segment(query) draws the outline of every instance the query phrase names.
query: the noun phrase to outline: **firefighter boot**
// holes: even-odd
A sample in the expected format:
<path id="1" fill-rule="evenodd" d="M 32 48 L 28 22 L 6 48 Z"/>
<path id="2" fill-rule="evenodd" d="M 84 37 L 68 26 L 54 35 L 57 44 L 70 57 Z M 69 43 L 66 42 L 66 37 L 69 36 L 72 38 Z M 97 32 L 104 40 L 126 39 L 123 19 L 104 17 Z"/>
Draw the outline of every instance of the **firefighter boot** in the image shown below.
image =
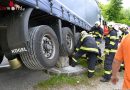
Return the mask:
<path id="1" fill-rule="evenodd" d="M 94 76 L 94 72 L 88 72 L 87 76 L 89 77 L 87 78 L 92 78 Z"/>
<path id="2" fill-rule="evenodd" d="M 102 82 L 109 82 L 111 78 L 111 74 L 106 74 L 99 80 Z"/>
<path id="3" fill-rule="evenodd" d="M 110 80 L 111 79 L 107 79 L 103 77 L 99 80 L 102 82 L 109 82 Z"/>

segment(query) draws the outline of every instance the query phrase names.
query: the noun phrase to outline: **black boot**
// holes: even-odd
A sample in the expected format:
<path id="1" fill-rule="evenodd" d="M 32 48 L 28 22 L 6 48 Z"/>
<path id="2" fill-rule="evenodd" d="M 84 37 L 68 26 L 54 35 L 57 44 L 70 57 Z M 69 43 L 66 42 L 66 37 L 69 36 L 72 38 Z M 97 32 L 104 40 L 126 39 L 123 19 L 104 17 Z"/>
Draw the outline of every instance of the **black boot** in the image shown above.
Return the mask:
<path id="1" fill-rule="evenodd" d="M 99 80 L 102 82 L 109 82 L 111 78 L 111 74 L 104 74 L 104 76 L 101 76 L 103 77 Z"/>
<path id="2" fill-rule="evenodd" d="M 103 77 L 99 80 L 102 82 L 109 82 L 110 80 L 111 79 L 107 79 Z"/>
<path id="3" fill-rule="evenodd" d="M 94 72 L 88 72 L 88 76 L 87 74 L 88 78 L 92 78 L 94 76 Z"/>

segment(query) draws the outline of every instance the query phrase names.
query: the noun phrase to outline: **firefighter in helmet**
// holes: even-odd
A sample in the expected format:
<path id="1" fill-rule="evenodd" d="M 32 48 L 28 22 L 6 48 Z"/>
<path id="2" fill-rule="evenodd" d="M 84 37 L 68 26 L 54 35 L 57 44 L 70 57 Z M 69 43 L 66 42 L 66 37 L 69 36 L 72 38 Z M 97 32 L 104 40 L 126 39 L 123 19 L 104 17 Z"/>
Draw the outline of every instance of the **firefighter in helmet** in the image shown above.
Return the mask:
<path id="1" fill-rule="evenodd" d="M 118 46 L 119 38 L 117 32 L 118 32 L 114 27 L 114 22 L 109 22 L 108 24 L 109 34 L 106 36 L 105 41 L 105 51 L 104 49 L 105 54 L 104 69 L 104 74 L 102 78 L 99 80 L 102 82 L 107 82 L 111 79 L 112 69 L 112 64 L 116 51 Z"/>
<path id="2" fill-rule="evenodd" d="M 89 33 L 93 35 L 95 38 L 96 42 L 98 45 L 101 44 L 103 35 L 103 30 L 100 25 L 100 22 L 98 21 L 96 21 L 95 24 L 91 29 Z"/>
<path id="3" fill-rule="evenodd" d="M 94 75 L 95 67 L 97 60 L 97 56 L 99 52 L 98 47 L 95 40 L 92 35 L 89 35 L 86 31 L 82 31 L 81 34 L 81 38 L 80 38 L 76 48 L 76 53 L 73 55 L 72 60 L 74 63 L 70 65 L 75 66 L 74 62 L 75 63 L 76 63 L 78 58 L 79 58 L 83 55 L 84 55 L 85 53 L 88 58 L 87 62 L 88 60 L 88 77 L 90 78 Z"/>

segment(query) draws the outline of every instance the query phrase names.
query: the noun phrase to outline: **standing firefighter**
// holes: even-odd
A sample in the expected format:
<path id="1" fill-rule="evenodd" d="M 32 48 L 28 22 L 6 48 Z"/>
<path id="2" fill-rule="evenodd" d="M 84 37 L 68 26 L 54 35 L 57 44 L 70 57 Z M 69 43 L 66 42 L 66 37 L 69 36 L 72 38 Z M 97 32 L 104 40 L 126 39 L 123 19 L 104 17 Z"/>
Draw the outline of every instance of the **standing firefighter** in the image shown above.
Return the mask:
<path id="1" fill-rule="evenodd" d="M 96 23 L 95 21 L 95 26 L 92 27 L 90 31 L 90 35 L 91 33 L 95 38 L 96 42 L 98 45 L 101 44 L 103 35 L 103 30 L 100 25 L 100 22 L 98 20 Z"/>
<path id="2" fill-rule="evenodd" d="M 122 36 L 123 39 L 127 34 L 129 34 L 128 30 L 128 26 L 124 24 L 121 26 Z"/>
<path id="3" fill-rule="evenodd" d="M 93 35 L 93 37 L 95 37 L 96 42 L 98 46 L 99 51 L 98 60 L 99 63 L 102 63 L 101 56 L 101 49 L 99 47 L 100 43 L 101 44 L 103 36 L 103 30 L 100 25 L 100 22 L 98 21 L 96 21 L 95 24 L 91 29 L 89 33 Z"/>
<path id="4" fill-rule="evenodd" d="M 93 35 L 87 35 L 89 34 L 85 31 L 82 31 L 81 33 L 81 37 L 77 45 L 76 51 L 77 51 L 72 58 L 72 62 L 73 61 L 77 62 L 77 59 L 81 57 L 82 55 L 86 54 L 88 58 L 88 77 L 90 78 L 94 75 L 95 67 L 97 60 L 97 56 L 99 52 L 98 49 L 95 39 L 91 36 Z"/>
<path id="5" fill-rule="evenodd" d="M 112 71 L 112 65 L 113 59 L 115 55 L 116 50 L 117 50 L 119 39 L 118 35 L 117 34 L 118 31 L 114 29 L 114 23 L 112 22 L 111 21 L 108 25 L 109 30 L 109 34 L 106 36 L 105 41 L 105 52 L 104 50 L 105 54 L 104 69 L 104 74 L 102 78 L 99 80 L 102 82 L 108 82 L 110 80 L 112 72 L 111 69 Z"/>

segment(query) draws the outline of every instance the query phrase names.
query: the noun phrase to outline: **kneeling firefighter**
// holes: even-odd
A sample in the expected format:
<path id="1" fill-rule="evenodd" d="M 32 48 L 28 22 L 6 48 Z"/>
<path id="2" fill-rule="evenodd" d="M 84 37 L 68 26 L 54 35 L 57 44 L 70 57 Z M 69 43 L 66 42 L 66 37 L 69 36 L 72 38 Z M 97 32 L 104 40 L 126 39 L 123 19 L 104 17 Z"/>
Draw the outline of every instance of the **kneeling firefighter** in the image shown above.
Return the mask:
<path id="1" fill-rule="evenodd" d="M 97 60 L 97 56 L 99 53 L 98 47 L 95 40 L 92 36 L 93 35 L 89 35 L 86 31 L 82 31 L 81 34 L 81 39 L 80 37 L 79 41 L 77 45 L 76 52 L 73 56 L 71 61 L 74 62 L 70 64 L 73 66 L 75 66 L 76 63 L 78 58 L 79 58 L 83 55 L 86 54 L 88 58 L 88 77 L 90 78 L 94 75 L 95 67 Z"/>

